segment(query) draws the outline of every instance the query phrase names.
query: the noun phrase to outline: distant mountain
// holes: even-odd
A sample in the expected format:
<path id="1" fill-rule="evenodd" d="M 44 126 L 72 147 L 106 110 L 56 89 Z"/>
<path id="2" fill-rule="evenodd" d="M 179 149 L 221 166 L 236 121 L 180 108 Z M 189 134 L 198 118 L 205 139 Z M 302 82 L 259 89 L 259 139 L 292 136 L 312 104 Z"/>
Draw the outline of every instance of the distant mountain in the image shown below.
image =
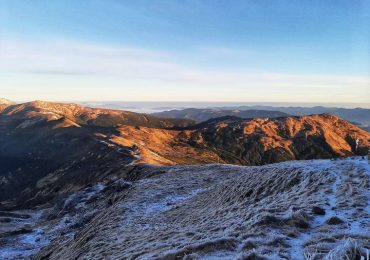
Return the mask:
<path id="1" fill-rule="evenodd" d="M 4 98 L 0 98 L 0 112 L 6 108 L 7 107 L 11 105 L 13 105 L 16 103 L 12 101 Z"/>
<path id="2" fill-rule="evenodd" d="M 46 102 L 42 101 L 35 101 L 14 105 L 9 105 L 2 111 L 1 115 L 8 116 L 3 119 L 8 119 L 14 123 L 21 123 L 23 124 L 16 127 L 27 127 L 42 122 L 46 122 L 50 121 L 57 122 L 61 125 L 68 126 L 71 124 L 77 126 L 85 125 L 105 127 L 113 127 L 123 124 L 127 125 L 165 128 L 169 128 L 183 126 L 188 126 L 194 124 L 194 121 L 187 119 L 174 119 L 162 118 L 150 115 L 136 113 L 127 111 L 107 109 L 91 108 L 75 104 Z"/>
<path id="3" fill-rule="evenodd" d="M 220 116 L 237 116 L 243 118 L 265 117 L 272 118 L 290 115 L 300 116 L 304 115 L 321 114 L 327 113 L 335 115 L 357 125 L 363 129 L 370 131 L 370 109 L 360 108 L 356 108 L 350 109 L 346 108 L 324 107 L 320 106 L 312 107 L 286 107 L 264 106 L 235 106 L 233 107 L 219 107 L 203 109 L 201 108 L 190 108 L 179 110 L 172 110 L 155 113 L 153 115 L 171 118 L 173 117 L 178 118 L 185 118 L 192 119 L 199 122 Z"/>
<path id="4" fill-rule="evenodd" d="M 234 116 L 242 118 L 272 118 L 289 116 L 289 114 L 278 111 L 260 110 L 251 109 L 245 110 L 235 109 L 231 110 L 229 109 L 213 108 L 207 109 L 187 108 L 189 109 L 177 110 L 173 110 L 161 112 L 153 113 L 152 115 L 169 118 L 182 118 L 191 119 L 200 122 L 208 120 L 212 118 L 227 116 Z"/>
<path id="5" fill-rule="evenodd" d="M 330 114 L 316 115 L 297 117 L 243 119 L 231 116 L 212 119 L 194 126 L 177 130 L 148 129 L 143 127 L 137 128 L 126 126 L 118 128 L 119 134 L 111 139 L 114 143 L 124 146 L 135 146 L 140 152 L 140 162 L 166 165 L 207 163 L 215 161 L 243 165 L 258 165 L 279 162 L 288 160 L 307 159 L 332 158 L 357 154 L 366 154 L 370 143 L 370 133 L 362 130 L 350 123 Z M 356 138 L 361 142 L 356 150 Z"/>
<path id="6" fill-rule="evenodd" d="M 355 123 L 364 128 L 370 128 L 370 109 L 360 108 L 348 108 L 326 107 L 321 106 L 311 107 L 284 107 L 262 106 L 240 106 L 233 109 L 245 110 L 254 109 L 259 109 L 271 111 L 280 111 L 291 115 L 295 115 L 299 116 L 303 115 L 320 114 L 327 113 L 335 115 L 341 118 L 350 122 Z"/>
<path id="7" fill-rule="evenodd" d="M 7 105 L 15 104 L 15 102 L 8 99 L 2 98 L 0 98 L 0 104 L 9 104 Z"/>

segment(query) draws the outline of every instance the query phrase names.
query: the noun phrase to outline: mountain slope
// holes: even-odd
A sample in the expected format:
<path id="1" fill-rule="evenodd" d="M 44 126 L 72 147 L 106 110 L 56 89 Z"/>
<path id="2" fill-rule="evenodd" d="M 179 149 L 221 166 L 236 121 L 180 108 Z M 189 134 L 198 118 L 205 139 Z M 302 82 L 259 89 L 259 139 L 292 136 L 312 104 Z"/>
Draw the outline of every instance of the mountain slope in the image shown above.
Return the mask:
<path id="1" fill-rule="evenodd" d="M 165 127 L 185 126 L 193 123 L 188 120 L 165 119 L 123 111 L 87 108 L 74 104 L 51 103 L 47 102 L 36 101 L 27 103 L 7 106 L 0 114 L 0 201 L 17 197 L 17 201 L 8 205 L 32 205 L 41 203 L 53 197 L 59 193 L 84 186 L 92 181 L 96 181 L 108 174 L 108 169 L 116 165 L 121 167 L 130 163 L 134 158 L 130 149 L 121 148 L 109 143 L 107 136 L 114 134 L 117 125 L 123 124 L 135 126 L 143 125 L 147 127 Z M 61 181 L 56 187 L 48 187 L 37 182 L 48 175 L 57 178 Z M 75 182 L 71 182 L 74 178 Z"/>
<path id="2" fill-rule="evenodd" d="M 164 165 L 171 165 L 185 163 L 199 163 L 220 162 L 244 165 L 257 165 L 299 159 L 333 158 L 358 154 L 367 154 L 367 150 L 370 143 L 370 134 L 339 118 L 331 115 L 313 115 L 311 116 L 278 118 L 272 119 L 253 119 L 245 120 L 233 117 L 226 117 L 213 119 L 197 125 L 180 130 L 169 130 L 147 129 L 143 127 L 137 128 L 126 126 L 118 127 L 119 135 L 112 136 L 111 141 L 119 145 L 133 147 L 138 150 L 139 162 Z M 356 139 L 359 139 L 359 144 L 356 150 Z"/>
<path id="3" fill-rule="evenodd" d="M 370 209 L 370 165 L 367 159 L 350 158 L 335 160 L 296 161 L 253 167 L 241 167 L 225 165 L 155 167 L 150 166 L 134 171 L 126 176 L 112 176 L 93 186 L 60 198 L 59 202 L 48 208 L 31 211 L 8 212 L 8 218 L 12 225 L 0 223 L 0 229 L 7 231 L 1 235 L 0 257 L 13 256 L 33 256 L 37 259 L 113 258 L 118 259 L 314 259 L 360 259 L 361 255 L 366 257 L 366 249 L 370 249 Z"/>

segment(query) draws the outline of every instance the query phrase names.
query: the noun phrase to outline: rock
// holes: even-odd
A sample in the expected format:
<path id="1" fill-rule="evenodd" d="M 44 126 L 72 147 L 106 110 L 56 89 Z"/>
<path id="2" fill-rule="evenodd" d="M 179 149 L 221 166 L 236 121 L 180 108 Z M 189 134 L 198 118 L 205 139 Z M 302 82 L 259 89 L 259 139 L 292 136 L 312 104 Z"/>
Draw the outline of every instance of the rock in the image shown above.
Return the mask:
<path id="1" fill-rule="evenodd" d="M 256 246 L 253 242 L 249 241 L 248 241 L 244 244 L 243 249 L 246 250 L 250 250 L 257 247 Z"/>
<path id="2" fill-rule="evenodd" d="M 308 222 L 307 221 L 303 219 L 298 219 L 300 220 L 296 220 L 294 223 L 294 224 L 296 227 L 306 229 L 310 227 Z"/>
<path id="3" fill-rule="evenodd" d="M 310 227 L 309 224 L 309 215 L 303 210 L 297 210 L 299 211 L 292 212 L 291 216 L 289 218 L 285 219 L 285 222 L 289 225 L 294 226 L 298 228 L 306 229 Z"/>
<path id="4" fill-rule="evenodd" d="M 344 223 L 344 221 L 338 217 L 334 216 L 330 218 L 325 222 L 329 225 L 336 225 Z"/>
<path id="5" fill-rule="evenodd" d="M 312 213 L 316 214 L 317 215 L 325 215 L 325 210 L 322 208 L 318 206 L 314 206 L 312 209 Z"/>
<path id="6" fill-rule="evenodd" d="M 279 225 L 281 221 L 281 220 L 274 216 L 271 215 L 267 215 L 265 216 L 256 224 L 261 226 L 270 225 Z"/>

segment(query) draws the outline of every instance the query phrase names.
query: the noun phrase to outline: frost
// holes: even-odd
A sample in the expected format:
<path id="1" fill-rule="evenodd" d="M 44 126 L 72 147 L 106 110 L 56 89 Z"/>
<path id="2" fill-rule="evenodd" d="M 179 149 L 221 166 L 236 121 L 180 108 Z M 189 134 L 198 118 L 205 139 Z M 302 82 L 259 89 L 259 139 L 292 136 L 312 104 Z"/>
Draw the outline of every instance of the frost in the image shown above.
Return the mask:
<path id="1" fill-rule="evenodd" d="M 143 174 L 142 180 L 131 180 L 129 185 L 123 189 L 111 189 L 105 184 L 101 183 L 72 194 L 61 203 L 62 212 L 68 212 L 51 222 L 34 224 L 32 233 L 17 236 L 13 242 L 9 241 L 5 247 L 0 249 L 0 257 L 22 254 L 25 258 L 36 253 L 39 258 L 51 252 L 51 259 L 74 259 L 82 256 L 88 259 L 109 255 L 114 258 L 163 259 L 256 259 L 260 258 L 273 259 L 338 259 L 351 253 L 366 257 L 370 239 L 370 167 L 368 159 L 353 157 L 348 159 L 296 161 L 262 166 L 246 167 L 211 164 L 213 165 L 158 167 L 153 168 L 158 174 Z M 53 245 L 49 251 L 44 251 L 44 245 Z M 93 213 L 94 217 L 86 223 L 83 221 Z M 329 223 L 333 217 L 343 220 L 337 222 Z M 82 223 L 78 229 L 72 229 L 77 223 Z M 62 231 L 68 234 L 60 238 Z M 35 220 L 27 221 L 32 224 Z"/>

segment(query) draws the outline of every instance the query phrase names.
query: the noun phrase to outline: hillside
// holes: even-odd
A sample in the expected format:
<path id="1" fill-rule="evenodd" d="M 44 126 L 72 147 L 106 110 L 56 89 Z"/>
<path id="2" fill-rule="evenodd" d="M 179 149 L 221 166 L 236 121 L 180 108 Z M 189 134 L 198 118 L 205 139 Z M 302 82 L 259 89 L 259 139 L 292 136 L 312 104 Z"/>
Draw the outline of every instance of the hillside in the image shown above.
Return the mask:
<path id="1" fill-rule="evenodd" d="M 0 175 L 0 201 L 16 197 L 20 203 L 27 205 L 40 203 L 54 197 L 56 191 L 61 192 L 66 190 L 77 189 L 98 178 L 103 178 L 114 166 L 121 167 L 131 162 L 135 158 L 130 149 L 121 148 L 119 149 L 110 144 L 107 136 L 114 134 L 116 127 L 121 124 L 137 126 L 170 128 L 189 125 L 194 122 L 187 120 L 163 119 L 146 115 L 123 111 L 100 109 L 93 109 L 73 104 L 67 104 L 36 101 L 20 104 L 7 106 L 0 114 Z M 58 187 L 50 187 L 41 184 L 37 181 L 47 175 L 54 176 L 61 181 Z M 35 196 L 35 190 L 36 186 L 44 191 Z M 76 180 L 72 184 L 71 180 Z"/>
<path id="2" fill-rule="evenodd" d="M 284 117 L 289 116 L 289 114 L 277 111 L 259 110 L 241 110 L 235 109 L 233 110 L 217 108 L 210 109 L 206 109 L 188 108 L 189 109 L 177 110 L 172 110 L 154 113 L 152 114 L 154 115 L 169 118 L 179 118 L 190 119 L 194 120 L 198 122 L 202 122 L 210 119 L 215 118 L 227 116 L 234 116 L 242 118 L 269 118 Z"/>
<path id="3" fill-rule="evenodd" d="M 109 257 L 116 259 L 336 259 L 360 259 L 370 248 L 370 204 L 370 165 L 368 159 L 356 158 L 334 160 L 297 161 L 253 167 L 242 167 L 226 165 L 181 166 L 161 167 L 148 166 L 134 170 L 126 176 L 113 174 L 97 183 L 78 192 L 74 192 L 59 198 L 58 202 L 44 208 L 12 212 L 0 212 L 0 243 L 0 258 L 33 257 L 37 259 L 97 259 Z"/>

